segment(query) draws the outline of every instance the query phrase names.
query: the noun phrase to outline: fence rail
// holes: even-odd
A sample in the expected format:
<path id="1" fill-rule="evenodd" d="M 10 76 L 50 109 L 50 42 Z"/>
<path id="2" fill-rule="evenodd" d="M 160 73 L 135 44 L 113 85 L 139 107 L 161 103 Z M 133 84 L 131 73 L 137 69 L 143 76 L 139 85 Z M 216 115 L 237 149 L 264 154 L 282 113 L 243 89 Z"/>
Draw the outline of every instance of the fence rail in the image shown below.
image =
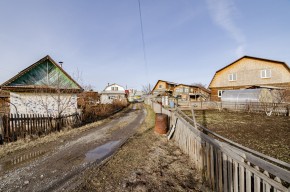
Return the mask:
<path id="1" fill-rule="evenodd" d="M 244 148 L 231 145 L 227 142 L 220 141 L 203 132 L 199 124 L 196 128 L 180 111 L 170 111 L 165 109 L 161 109 L 160 104 L 146 101 L 150 105 L 151 105 L 155 112 L 168 114 L 170 118 L 170 126 L 175 125 L 175 132 L 173 136 L 174 140 L 184 153 L 188 154 L 202 174 L 204 180 L 212 191 L 232 191 L 236 192 L 238 191 L 273 192 L 283 191 L 288 192 L 290 191 L 290 177 L 289 164 L 285 163 L 252 150 L 248 151 Z M 284 167 L 284 168 L 274 165 L 277 164 Z"/>
<path id="2" fill-rule="evenodd" d="M 2 120 L 2 127 L 0 131 L 1 138 L 0 136 L 1 143 L 6 142 L 11 142 L 15 141 L 20 138 L 24 138 L 31 135 L 46 135 L 52 132 L 61 130 L 63 128 L 69 126 L 74 126 L 78 125 L 81 121 L 80 120 L 79 114 L 76 113 L 71 115 L 64 115 L 60 117 L 56 117 L 40 115 L 30 114 L 8 114 L 3 116 L 1 122 Z"/>
<path id="3" fill-rule="evenodd" d="M 287 115 L 288 117 L 290 110 L 290 104 L 288 103 L 269 103 L 249 102 L 244 103 L 228 102 L 212 102 L 209 101 L 205 102 L 191 102 L 189 106 L 193 106 L 198 109 L 220 109 L 218 110 L 225 109 L 237 111 L 242 111 L 258 113 L 266 113 L 270 115 L 272 114 L 277 115 Z"/>

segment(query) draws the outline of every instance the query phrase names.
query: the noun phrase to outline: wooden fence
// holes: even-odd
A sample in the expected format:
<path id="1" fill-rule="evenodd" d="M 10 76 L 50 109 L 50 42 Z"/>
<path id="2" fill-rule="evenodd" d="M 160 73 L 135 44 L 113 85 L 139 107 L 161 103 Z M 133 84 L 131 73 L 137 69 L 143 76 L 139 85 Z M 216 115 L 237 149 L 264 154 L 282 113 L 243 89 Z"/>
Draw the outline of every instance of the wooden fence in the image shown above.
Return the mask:
<path id="1" fill-rule="evenodd" d="M 289 116 L 290 108 L 290 104 L 288 103 L 268 103 L 248 102 L 244 103 L 228 102 L 190 102 L 190 107 L 192 106 L 198 109 L 218 109 L 220 110 L 225 109 L 237 111 L 252 112 L 257 113 L 261 113 L 277 115 L 284 115 Z"/>
<path id="2" fill-rule="evenodd" d="M 175 126 L 175 132 L 173 136 L 174 140 L 184 153 L 188 154 L 202 174 L 205 184 L 213 191 L 226 191 L 242 192 L 246 191 L 265 192 L 277 192 L 281 191 L 286 192 L 290 192 L 290 164 L 281 161 L 244 147 L 225 138 L 203 127 L 197 123 L 195 128 L 193 120 L 186 116 L 182 111 L 178 110 L 170 111 L 162 108 L 162 112 L 170 116 L 170 126 Z M 160 113 L 161 111 L 160 104 L 149 102 L 147 100 L 147 104 L 151 105 L 155 112 Z M 216 139 L 218 136 L 219 140 Z"/>
<path id="3" fill-rule="evenodd" d="M 65 127 L 78 125 L 81 121 L 78 113 L 70 115 L 66 115 L 56 118 L 56 117 L 40 115 L 30 114 L 12 114 L 4 115 L 0 123 L 1 125 L 2 120 L 2 126 L 0 125 L 0 133 L 2 141 L 1 143 L 6 142 L 11 142 L 15 141 L 19 138 L 24 138 L 31 135 L 46 135 L 50 133 L 55 131 L 59 131 Z"/>

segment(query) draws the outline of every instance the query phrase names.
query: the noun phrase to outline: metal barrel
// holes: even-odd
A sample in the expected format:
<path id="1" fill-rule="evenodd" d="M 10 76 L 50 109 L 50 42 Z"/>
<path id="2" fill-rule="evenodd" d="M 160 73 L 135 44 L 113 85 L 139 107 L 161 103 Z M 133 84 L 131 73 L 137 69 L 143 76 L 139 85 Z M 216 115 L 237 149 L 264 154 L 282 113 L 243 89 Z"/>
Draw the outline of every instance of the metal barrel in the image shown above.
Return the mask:
<path id="1" fill-rule="evenodd" d="M 166 134 L 168 130 L 168 116 L 165 114 L 160 113 L 156 113 L 155 122 L 155 129 L 154 129 L 156 133 L 162 134 Z"/>

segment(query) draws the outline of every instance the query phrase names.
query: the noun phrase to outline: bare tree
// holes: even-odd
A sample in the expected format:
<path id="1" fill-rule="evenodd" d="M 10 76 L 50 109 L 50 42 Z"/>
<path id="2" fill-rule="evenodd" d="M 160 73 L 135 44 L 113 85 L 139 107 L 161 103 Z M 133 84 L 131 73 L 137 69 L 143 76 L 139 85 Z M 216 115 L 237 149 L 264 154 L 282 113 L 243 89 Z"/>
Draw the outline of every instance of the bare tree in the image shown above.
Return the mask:
<path id="1" fill-rule="evenodd" d="M 150 83 L 146 85 L 143 85 L 142 87 L 142 91 L 145 92 L 143 93 L 147 95 L 151 94 L 152 88 L 151 84 Z"/>
<path id="2" fill-rule="evenodd" d="M 278 90 L 274 90 L 270 92 L 272 92 L 273 99 L 275 103 L 283 103 L 289 101 L 290 97 L 289 94 L 290 90 L 282 89 Z"/>
<path id="3" fill-rule="evenodd" d="M 88 84 L 82 84 L 82 89 L 83 87 L 84 91 L 93 91 L 94 87 L 92 85 Z"/>

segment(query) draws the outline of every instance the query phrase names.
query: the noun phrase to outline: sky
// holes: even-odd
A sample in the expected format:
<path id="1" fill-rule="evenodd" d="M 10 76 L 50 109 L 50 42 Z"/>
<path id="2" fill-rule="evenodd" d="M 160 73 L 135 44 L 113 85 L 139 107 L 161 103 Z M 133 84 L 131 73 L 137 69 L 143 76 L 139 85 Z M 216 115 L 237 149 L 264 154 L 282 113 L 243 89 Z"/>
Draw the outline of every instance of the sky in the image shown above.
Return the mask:
<path id="1" fill-rule="evenodd" d="M 0 0 L 0 85 L 22 70 L 49 54 L 57 62 L 62 61 L 64 69 L 83 86 L 91 86 L 97 91 L 102 91 L 108 83 L 116 83 L 127 88 L 141 89 L 150 83 L 153 87 L 159 79 L 185 84 L 200 83 L 208 86 L 215 72 L 225 66 L 245 55 L 281 61 L 285 62 L 290 66 L 290 0 L 140 0 L 142 22 L 140 21 L 139 0 Z M 143 45 L 142 37 L 141 22 L 143 27 L 144 41 Z"/>

